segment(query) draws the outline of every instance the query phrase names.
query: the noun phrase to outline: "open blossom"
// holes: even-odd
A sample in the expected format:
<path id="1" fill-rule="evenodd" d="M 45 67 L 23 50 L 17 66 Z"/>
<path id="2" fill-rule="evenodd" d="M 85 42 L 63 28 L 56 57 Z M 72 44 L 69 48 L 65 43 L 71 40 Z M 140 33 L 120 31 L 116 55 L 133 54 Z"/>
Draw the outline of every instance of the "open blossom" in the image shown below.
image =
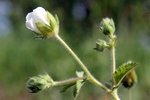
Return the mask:
<path id="1" fill-rule="evenodd" d="M 27 28 L 35 32 L 37 36 L 37 37 L 46 38 L 52 37 L 57 34 L 58 34 L 59 28 L 59 22 L 57 16 L 55 17 L 50 13 L 43 8 L 41 7 L 37 7 L 37 8 L 33 10 L 33 12 L 28 13 L 26 17 L 26 21 L 25 23 Z"/>

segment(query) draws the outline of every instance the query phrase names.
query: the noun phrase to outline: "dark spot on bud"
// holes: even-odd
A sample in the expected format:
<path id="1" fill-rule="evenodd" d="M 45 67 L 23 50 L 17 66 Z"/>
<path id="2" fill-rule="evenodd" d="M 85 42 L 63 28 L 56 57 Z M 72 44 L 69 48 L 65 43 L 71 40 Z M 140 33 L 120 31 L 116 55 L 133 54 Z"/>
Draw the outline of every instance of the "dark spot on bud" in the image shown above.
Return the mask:
<path id="1" fill-rule="evenodd" d="M 103 29 L 103 33 L 106 35 L 109 35 L 110 33 L 110 31 L 105 29 L 104 31 Z"/>
<path id="2" fill-rule="evenodd" d="M 27 87 L 32 91 L 29 93 L 36 93 L 42 90 L 40 89 L 36 86 L 29 86 L 31 87 Z"/>
<path id="3" fill-rule="evenodd" d="M 30 94 L 31 93 L 36 93 L 42 90 L 41 86 L 42 88 L 42 84 L 40 83 L 36 83 L 34 79 L 33 81 L 32 79 L 28 81 L 28 83 L 27 88 L 31 90 Z"/>

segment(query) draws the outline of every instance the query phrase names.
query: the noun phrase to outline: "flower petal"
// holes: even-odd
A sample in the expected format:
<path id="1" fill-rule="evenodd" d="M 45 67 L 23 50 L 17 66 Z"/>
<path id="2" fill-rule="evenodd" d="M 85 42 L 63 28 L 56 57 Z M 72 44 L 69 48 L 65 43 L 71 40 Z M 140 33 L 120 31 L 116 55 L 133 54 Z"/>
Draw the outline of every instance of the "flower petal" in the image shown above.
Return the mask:
<path id="1" fill-rule="evenodd" d="M 37 28 L 35 24 L 35 20 L 33 18 L 33 13 L 28 13 L 26 17 L 26 23 L 25 23 L 27 28 L 38 33 L 40 33 L 40 32 Z"/>
<path id="2" fill-rule="evenodd" d="M 47 13 L 44 8 L 40 7 L 37 7 L 37 8 L 33 10 L 33 16 L 35 20 L 35 21 L 40 22 L 42 22 L 48 25 L 49 25 L 47 15 Z"/>

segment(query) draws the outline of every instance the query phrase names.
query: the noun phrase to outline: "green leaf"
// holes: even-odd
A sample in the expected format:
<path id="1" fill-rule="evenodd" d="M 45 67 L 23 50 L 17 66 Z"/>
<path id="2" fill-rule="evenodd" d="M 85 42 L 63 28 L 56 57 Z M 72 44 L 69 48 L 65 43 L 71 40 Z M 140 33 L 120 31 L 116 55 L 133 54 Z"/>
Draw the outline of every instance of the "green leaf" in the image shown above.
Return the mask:
<path id="1" fill-rule="evenodd" d="M 65 92 L 70 88 L 74 86 L 76 87 L 76 85 L 80 83 L 77 82 L 79 81 L 76 82 L 69 84 L 66 85 L 62 88 L 60 92 Z M 78 77 L 83 77 L 84 76 L 84 72 L 82 71 L 78 72 L 80 71 L 76 71 L 77 78 Z M 80 81 L 84 81 L 82 80 L 78 80 Z"/>
<path id="2" fill-rule="evenodd" d="M 67 90 L 72 87 L 77 83 L 70 83 L 72 84 L 68 84 L 64 86 L 60 92 L 62 93 L 67 91 Z"/>
<path id="3" fill-rule="evenodd" d="M 85 80 L 78 80 L 75 85 L 74 89 L 73 90 L 73 95 L 75 100 L 76 100 L 76 99 L 79 94 L 81 88 L 85 82 Z M 76 71 L 77 78 L 78 77 L 83 77 L 84 76 L 84 72 L 82 71 Z"/>
<path id="4" fill-rule="evenodd" d="M 118 67 L 117 69 L 113 74 L 113 75 L 115 82 L 115 87 L 118 87 L 123 79 L 128 73 L 129 72 L 136 66 L 136 63 L 131 61 L 129 61 L 125 63 Z"/>
<path id="5" fill-rule="evenodd" d="M 81 88 L 85 82 L 84 80 L 80 80 L 78 81 L 77 81 L 74 89 L 73 92 L 74 99 L 76 100 L 76 99 L 79 94 Z"/>

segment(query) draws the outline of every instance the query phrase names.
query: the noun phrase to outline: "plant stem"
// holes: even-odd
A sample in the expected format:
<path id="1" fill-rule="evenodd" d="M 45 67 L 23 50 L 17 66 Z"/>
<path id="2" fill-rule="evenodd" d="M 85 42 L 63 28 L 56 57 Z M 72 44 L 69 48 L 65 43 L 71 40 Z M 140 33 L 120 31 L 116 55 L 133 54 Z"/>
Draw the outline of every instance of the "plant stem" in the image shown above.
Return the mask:
<path id="1" fill-rule="evenodd" d="M 112 70 L 111 72 L 112 76 L 112 85 L 114 88 L 115 82 L 113 75 L 114 71 L 115 73 L 116 67 L 116 60 L 115 49 L 116 41 L 116 37 L 117 36 L 114 35 L 110 36 L 111 48 L 111 56 L 112 66 L 111 64 Z M 119 96 L 117 92 L 118 88 L 117 88 L 113 90 L 112 91 L 111 93 L 114 98 L 114 100 L 120 100 Z"/>
<path id="2" fill-rule="evenodd" d="M 99 86 L 108 92 L 111 92 L 109 91 L 111 90 L 106 87 L 100 82 L 96 79 L 94 77 L 89 71 L 87 68 L 82 62 L 79 58 L 73 51 L 63 40 L 59 35 L 54 36 L 56 37 L 56 38 L 65 48 L 72 56 L 78 63 L 82 69 L 86 74 L 87 76 L 87 80 L 88 80 L 95 84 Z"/>
<path id="3" fill-rule="evenodd" d="M 116 85 L 115 84 L 115 81 L 113 75 L 114 71 L 115 73 L 116 68 L 116 64 L 115 51 L 115 46 L 112 46 L 111 51 L 112 65 L 112 82 L 113 80 L 112 86 Z M 112 91 L 112 94 L 114 98 L 114 100 L 120 100 L 120 99 L 117 92 L 118 89 L 116 89 Z"/>
<path id="4" fill-rule="evenodd" d="M 114 90 L 114 92 L 113 90 L 111 94 L 113 95 L 114 100 L 120 100 L 119 95 L 118 97 L 117 89 Z"/>
<path id="5" fill-rule="evenodd" d="M 112 85 L 116 84 L 115 83 L 115 81 L 113 77 L 113 73 L 115 72 L 116 68 L 116 57 L 115 53 L 116 41 L 116 35 L 113 34 L 109 36 L 110 52 L 111 54 L 111 67 L 112 81 Z"/>
<path id="6" fill-rule="evenodd" d="M 76 81 L 85 79 L 85 77 L 75 77 L 77 78 L 73 78 L 65 80 L 59 81 L 55 81 L 55 86 L 67 85 L 68 84 L 75 83 Z"/>
<path id="7" fill-rule="evenodd" d="M 115 51 L 115 47 L 112 47 L 111 53 L 112 55 L 112 73 L 114 73 L 116 69 L 116 64 Z"/>
<path id="8" fill-rule="evenodd" d="M 116 63 L 115 52 L 115 48 L 114 45 L 111 49 L 111 53 L 112 63 L 112 73 L 111 71 L 112 75 L 112 79 L 113 83 L 112 85 L 116 84 L 115 83 L 113 76 L 114 71 L 115 73 L 116 67 Z"/>

